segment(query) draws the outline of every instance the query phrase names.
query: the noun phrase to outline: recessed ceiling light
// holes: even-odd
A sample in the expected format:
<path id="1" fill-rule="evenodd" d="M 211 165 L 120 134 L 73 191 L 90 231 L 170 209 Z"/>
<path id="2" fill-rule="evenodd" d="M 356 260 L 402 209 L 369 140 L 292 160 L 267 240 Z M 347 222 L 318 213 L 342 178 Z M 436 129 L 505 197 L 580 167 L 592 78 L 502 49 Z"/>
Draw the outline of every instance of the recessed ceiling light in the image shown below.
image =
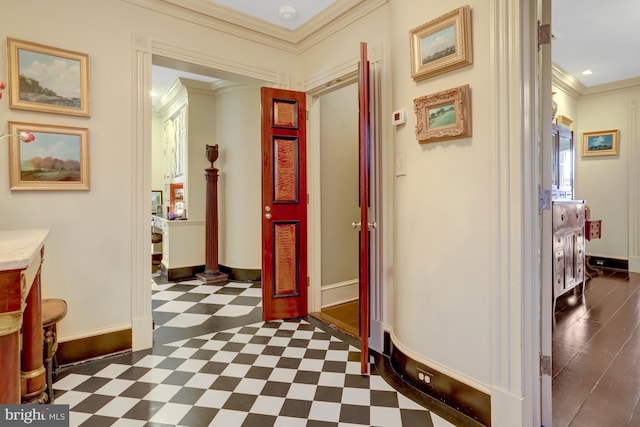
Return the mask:
<path id="1" fill-rule="evenodd" d="M 283 6 L 279 8 L 279 15 L 282 19 L 286 20 L 290 20 L 296 17 L 297 13 L 297 11 L 294 7 L 290 6 Z"/>
<path id="2" fill-rule="evenodd" d="M 592 73 L 594 72 L 590 69 L 587 69 L 583 71 L 582 74 L 586 76 L 594 74 Z"/>
<path id="3" fill-rule="evenodd" d="M 157 96 L 157 93 L 156 92 L 152 90 L 150 93 L 150 96 L 153 97 Z"/>

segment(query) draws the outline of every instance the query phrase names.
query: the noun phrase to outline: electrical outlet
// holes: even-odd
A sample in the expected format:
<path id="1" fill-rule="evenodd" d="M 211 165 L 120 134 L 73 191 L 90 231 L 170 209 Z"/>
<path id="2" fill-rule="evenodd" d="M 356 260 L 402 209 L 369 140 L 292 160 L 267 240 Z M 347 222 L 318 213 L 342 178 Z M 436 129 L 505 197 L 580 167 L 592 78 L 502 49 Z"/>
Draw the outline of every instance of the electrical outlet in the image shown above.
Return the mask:
<path id="1" fill-rule="evenodd" d="M 434 376 L 433 374 L 419 368 L 417 368 L 418 375 L 418 379 L 426 384 L 430 386 L 433 386 L 433 380 Z"/>
<path id="2" fill-rule="evenodd" d="M 395 163 L 395 172 L 396 176 L 405 176 L 406 174 L 406 157 L 403 153 L 403 155 L 400 155 L 396 156 Z"/>

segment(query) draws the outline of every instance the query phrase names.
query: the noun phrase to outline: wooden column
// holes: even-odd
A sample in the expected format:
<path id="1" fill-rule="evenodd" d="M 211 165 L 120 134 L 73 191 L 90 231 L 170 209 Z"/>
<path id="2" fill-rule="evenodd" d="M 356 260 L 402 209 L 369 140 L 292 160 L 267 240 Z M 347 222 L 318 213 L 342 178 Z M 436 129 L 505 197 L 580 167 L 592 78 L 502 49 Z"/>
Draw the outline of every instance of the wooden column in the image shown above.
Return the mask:
<path id="1" fill-rule="evenodd" d="M 206 239 L 205 244 L 206 248 L 205 265 L 205 271 L 195 276 L 207 284 L 228 281 L 228 275 L 219 270 L 218 257 L 218 202 L 217 197 L 218 169 L 213 166 L 214 161 L 218 158 L 218 145 L 207 145 L 206 148 L 207 159 L 212 163 L 210 168 L 205 169 L 206 183 L 206 226 L 205 224 Z"/>

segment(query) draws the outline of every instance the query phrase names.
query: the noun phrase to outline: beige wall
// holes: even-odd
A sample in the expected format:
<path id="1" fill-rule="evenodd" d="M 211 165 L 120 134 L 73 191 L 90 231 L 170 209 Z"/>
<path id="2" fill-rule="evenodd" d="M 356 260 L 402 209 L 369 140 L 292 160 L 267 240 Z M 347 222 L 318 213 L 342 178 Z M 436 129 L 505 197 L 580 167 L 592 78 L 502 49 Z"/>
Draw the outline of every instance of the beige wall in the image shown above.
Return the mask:
<path id="1" fill-rule="evenodd" d="M 6 130 L 6 120 L 84 127 L 89 127 L 91 187 L 89 192 L 13 192 L 9 191 L 8 174 L 0 174 L 0 204 L 4 212 L 0 216 L 0 229 L 46 228 L 51 230 L 43 270 L 43 296 L 64 298 L 68 301 L 69 309 L 67 316 L 59 326 L 59 336 L 63 341 L 132 327 L 132 291 L 146 284 L 131 282 L 138 268 L 150 269 L 150 265 L 134 266 L 132 226 L 135 219 L 131 217 L 134 187 L 138 182 L 151 179 L 134 167 L 132 121 L 134 35 L 141 35 L 151 42 L 157 41 L 173 46 L 187 59 L 196 51 L 194 59 L 213 62 L 220 61 L 241 71 L 258 67 L 274 74 L 287 72 L 293 82 L 297 81 L 298 60 L 295 55 L 179 19 L 175 19 L 122 1 L 96 0 L 90 3 L 80 0 L 62 0 L 54 4 L 33 0 L 26 0 L 14 4 L 0 16 L 0 38 L 12 37 L 89 54 L 92 117 L 85 118 L 10 110 L 5 96 L 0 102 L 1 129 Z M 0 165 L 8 165 L 7 149 L 0 151 Z M 6 58 L 6 43 L 0 43 L 0 57 Z M 29 25 L 24 25 L 23 16 L 29 16 Z M 150 245 L 142 245 L 139 250 L 150 250 Z"/>
<path id="2" fill-rule="evenodd" d="M 0 34 L 90 53 L 93 115 L 90 120 L 9 110 L 6 102 L 0 102 L 0 114 L 7 119 L 90 127 L 92 191 L 77 193 L 13 193 L 8 190 L 7 174 L 0 174 L 0 228 L 51 228 L 44 271 L 44 295 L 65 298 L 69 303 L 69 313 L 58 329 L 63 340 L 132 326 L 131 294 L 145 284 L 131 282 L 136 269 L 149 267 L 132 265 L 134 241 L 133 194 L 147 178 L 133 166 L 141 164 L 133 155 L 133 63 L 135 35 L 143 35 L 143 41 L 168 43 L 187 56 L 231 60 L 248 67 L 268 67 L 273 74 L 289 74 L 292 88 L 307 89 L 316 76 L 333 73 L 357 58 L 360 41 L 365 41 L 378 53 L 380 69 L 382 184 L 384 222 L 382 268 L 383 320 L 396 342 L 413 357 L 488 392 L 494 380 L 503 396 L 493 403 L 494 425 L 518 425 L 500 421 L 503 413 L 512 420 L 530 412 L 533 398 L 522 390 L 529 374 L 525 367 L 527 340 L 522 309 L 522 267 L 501 264 L 508 243 L 517 256 L 522 250 L 517 243 L 523 227 L 518 215 L 524 203 L 518 185 L 522 181 L 520 139 L 509 139 L 511 158 L 496 160 L 509 150 L 497 146 L 495 107 L 500 103 L 492 85 L 496 45 L 491 45 L 490 30 L 498 14 L 482 0 L 472 0 L 474 65 L 417 83 L 410 78 L 408 30 L 453 9 L 461 4 L 393 0 L 299 55 L 289 53 L 114 0 L 61 0 L 53 4 L 24 0 L 11 5 L 11 14 L 0 15 Z M 473 137 L 422 145 L 415 142 L 414 98 L 468 83 L 472 92 Z M 395 130 L 390 125 L 391 111 L 406 107 L 409 122 Z M 407 176 L 393 177 L 393 162 L 397 155 L 407 156 Z M 515 178 L 510 194 L 498 187 L 506 175 Z M 506 1 L 489 2 L 511 12 Z M 0 164 L 7 163 L 7 152 L 0 149 Z M 25 26 L 20 16 L 30 16 L 29 26 Z M 508 75 L 516 82 L 518 69 Z M 508 222 L 508 231 L 495 229 Z M 506 236 L 498 243 L 499 230 Z M 0 43 L 0 58 L 6 47 Z"/>
<path id="3" fill-rule="evenodd" d="M 217 112 L 215 119 L 215 141 L 219 144 L 220 154 L 216 167 L 220 169 L 219 188 L 219 222 L 220 230 L 219 263 L 227 267 L 253 269 L 261 269 L 261 223 L 262 203 L 260 113 L 260 95 L 259 88 L 254 86 L 240 85 L 216 91 Z"/>
<path id="4" fill-rule="evenodd" d="M 320 100 L 321 106 L 320 129 L 321 206 L 322 216 L 321 224 L 322 232 L 322 286 L 333 285 L 351 281 L 357 284 L 358 272 L 358 231 L 352 228 L 351 223 L 361 218 L 358 203 L 358 84 L 352 84 L 322 96 Z M 327 303 L 323 300 L 323 306 Z"/>
<path id="5" fill-rule="evenodd" d="M 575 199 L 584 199 L 591 210 L 591 219 L 602 219 L 603 238 L 587 241 L 587 255 L 626 260 L 633 256 L 629 251 L 630 234 L 632 230 L 629 213 L 629 182 L 633 158 L 631 147 L 638 142 L 632 140 L 632 130 L 636 124 L 630 110 L 631 104 L 640 100 L 640 87 L 636 86 L 627 87 L 622 90 L 614 84 L 610 89 L 606 86 L 591 89 L 589 94 L 576 93 L 572 95 L 557 87 L 554 99 L 558 102 L 558 113 L 574 121 L 575 171 Z M 600 131 L 620 129 L 620 151 L 618 156 L 582 157 L 583 132 Z"/>
<path id="6" fill-rule="evenodd" d="M 496 237 L 492 228 L 492 208 L 490 197 L 494 184 L 491 167 L 494 143 L 491 133 L 493 95 L 491 91 L 491 64 L 489 32 L 489 9 L 484 1 L 471 1 L 473 37 L 473 65 L 419 82 L 412 81 L 408 53 L 408 35 L 410 30 L 459 6 L 449 3 L 416 2 L 412 7 L 392 7 L 392 55 L 394 91 L 393 108 L 407 108 L 408 124 L 397 129 L 394 136 L 395 155 L 406 155 L 406 175 L 395 179 L 395 282 L 393 331 L 399 343 L 414 352 L 427 362 L 478 387 L 491 384 L 491 309 L 491 272 L 494 255 L 487 248 L 492 247 Z M 470 84 L 473 137 L 419 145 L 415 136 L 416 116 L 413 111 L 413 100 L 419 97 L 465 84 Z"/>
<path id="7" fill-rule="evenodd" d="M 631 145 L 638 143 L 631 139 L 631 129 L 638 124 L 632 122 L 629 108 L 632 101 L 640 100 L 640 86 L 621 91 L 606 92 L 596 95 L 585 96 L 578 101 L 578 110 L 574 136 L 576 144 L 576 198 L 585 199 L 587 204 L 591 209 L 591 218 L 602 220 L 602 239 L 587 241 L 587 254 L 592 255 L 627 260 L 629 256 L 630 225 L 629 220 L 629 178 Z M 620 130 L 619 151 L 618 156 L 584 157 L 582 155 L 583 132 L 612 130 Z"/>

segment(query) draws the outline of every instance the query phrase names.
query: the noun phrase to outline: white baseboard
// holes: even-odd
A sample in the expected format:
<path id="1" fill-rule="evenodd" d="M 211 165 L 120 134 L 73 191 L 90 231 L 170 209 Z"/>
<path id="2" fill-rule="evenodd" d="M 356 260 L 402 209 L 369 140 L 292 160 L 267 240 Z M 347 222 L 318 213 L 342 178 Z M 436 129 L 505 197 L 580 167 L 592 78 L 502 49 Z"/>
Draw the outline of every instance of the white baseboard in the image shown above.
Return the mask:
<path id="1" fill-rule="evenodd" d="M 350 280 L 328 285 L 321 286 L 321 307 L 325 308 L 355 300 L 359 298 L 358 287 L 359 282 L 357 279 Z"/>
<path id="2" fill-rule="evenodd" d="M 640 273 L 640 257 L 629 257 L 628 264 L 628 270 L 629 272 Z"/>

